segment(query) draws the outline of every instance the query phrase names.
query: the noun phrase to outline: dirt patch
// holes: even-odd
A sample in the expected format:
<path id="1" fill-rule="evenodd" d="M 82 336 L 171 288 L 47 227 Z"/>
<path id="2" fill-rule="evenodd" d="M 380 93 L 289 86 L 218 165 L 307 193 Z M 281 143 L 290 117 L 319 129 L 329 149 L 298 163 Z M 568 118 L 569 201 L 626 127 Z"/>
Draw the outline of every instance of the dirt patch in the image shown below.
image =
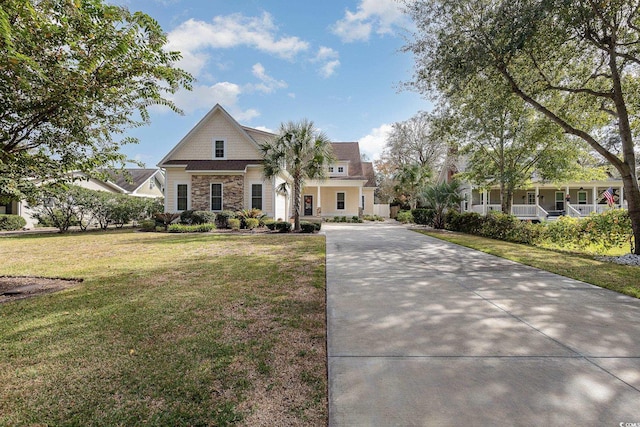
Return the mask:
<path id="1" fill-rule="evenodd" d="M 24 277 L 0 276 L 0 304 L 17 300 L 55 292 L 75 286 L 83 280 L 81 279 L 46 278 L 40 277 Z"/>

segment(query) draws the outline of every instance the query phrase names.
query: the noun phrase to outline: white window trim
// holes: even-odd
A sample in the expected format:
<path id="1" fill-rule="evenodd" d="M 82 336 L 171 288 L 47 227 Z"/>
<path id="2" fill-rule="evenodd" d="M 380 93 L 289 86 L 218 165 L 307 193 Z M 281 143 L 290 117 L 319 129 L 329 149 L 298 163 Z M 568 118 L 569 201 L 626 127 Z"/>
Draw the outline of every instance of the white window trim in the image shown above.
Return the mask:
<path id="1" fill-rule="evenodd" d="M 261 210 L 265 211 L 264 210 L 265 204 L 265 183 L 261 181 L 251 181 L 250 183 L 249 181 L 249 186 L 248 197 L 249 195 L 248 206 L 253 209 L 252 201 L 253 203 L 253 185 L 261 185 L 261 194 L 262 206 Z"/>
<path id="2" fill-rule="evenodd" d="M 226 160 L 227 158 L 227 147 L 226 140 L 222 139 L 214 138 L 213 142 L 212 143 L 212 156 L 213 160 Z M 217 142 L 220 141 L 223 143 L 223 157 L 216 157 L 216 142 Z"/>
<path id="3" fill-rule="evenodd" d="M 341 212 L 346 210 L 347 205 L 346 200 L 346 192 L 342 191 L 338 191 L 340 192 L 336 192 L 336 196 L 335 201 L 336 199 L 336 211 L 337 211 Z M 338 194 L 343 194 L 343 200 L 344 206 L 342 209 L 338 208 Z"/>
<path id="4" fill-rule="evenodd" d="M 183 211 L 178 209 L 178 186 L 181 185 L 186 185 L 187 189 L 187 203 L 186 210 L 189 210 L 191 207 L 191 202 L 190 183 L 185 181 L 179 181 L 175 182 L 175 192 L 174 205 L 175 209 L 172 209 L 177 212 L 181 212 Z"/>
<path id="5" fill-rule="evenodd" d="M 535 192 L 533 191 L 527 191 L 526 194 L 526 199 L 527 205 L 533 205 L 537 204 L 534 202 L 536 201 L 535 196 Z"/>
<path id="6" fill-rule="evenodd" d="M 581 205 L 585 205 L 588 204 L 588 192 L 583 190 L 579 190 L 577 194 L 577 204 Z M 584 203 L 580 203 L 580 194 L 585 194 Z"/>
<path id="7" fill-rule="evenodd" d="M 224 210 L 224 184 L 221 182 L 210 182 L 209 185 L 209 205 L 210 211 L 215 212 L 220 212 Z M 213 185 L 218 183 L 221 187 L 220 195 L 221 201 L 221 209 L 219 210 L 214 210 L 212 204 L 212 185 Z"/>

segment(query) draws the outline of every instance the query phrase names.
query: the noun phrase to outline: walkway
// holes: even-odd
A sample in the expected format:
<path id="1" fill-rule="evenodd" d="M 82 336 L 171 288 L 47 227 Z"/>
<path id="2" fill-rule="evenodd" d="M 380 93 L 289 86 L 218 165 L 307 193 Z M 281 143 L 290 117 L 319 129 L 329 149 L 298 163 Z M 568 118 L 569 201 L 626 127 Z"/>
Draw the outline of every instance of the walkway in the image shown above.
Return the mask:
<path id="1" fill-rule="evenodd" d="M 327 240 L 327 264 L 329 387 L 330 426 L 618 426 L 622 423 L 640 423 L 640 300 L 424 236 L 393 224 L 323 224 Z"/>

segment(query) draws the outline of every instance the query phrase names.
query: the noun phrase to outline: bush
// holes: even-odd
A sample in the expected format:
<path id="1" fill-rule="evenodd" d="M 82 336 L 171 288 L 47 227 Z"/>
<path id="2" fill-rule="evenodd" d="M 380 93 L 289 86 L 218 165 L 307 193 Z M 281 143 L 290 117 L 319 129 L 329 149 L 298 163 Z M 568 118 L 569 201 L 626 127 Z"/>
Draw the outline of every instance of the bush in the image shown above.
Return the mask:
<path id="1" fill-rule="evenodd" d="M 146 231 L 150 232 L 156 230 L 156 221 L 154 220 L 145 220 L 140 223 L 140 228 L 142 231 Z"/>
<path id="2" fill-rule="evenodd" d="M 229 220 L 234 218 L 235 220 L 236 216 L 235 212 L 231 211 L 220 211 L 216 216 L 215 223 L 218 228 L 231 228 L 230 225 Z"/>
<path id="3" fill-rule="evenodd" d="M 277 221 L 273 220 L 274 219 L 264 220 L 264 224 L 269 230 L 274 231 L 276 228 Z"/>
<path id="4" fill-rule="evenodd" d="M 414 219 L 412 215 L 411 211 L 400 211 L 397 216 L 396 220 L 402 223 L 410 223 L 414 222 Z"/>
<path id="5" fill-rule="evenodd" d="M 285 233 L 290 232 L 292 228 L 292 224 L 289 222 L 284 221 L 280 221 L 275 224 L 275 230 L 276 230 L 281 233 Z"/>
<path id="6" fill-rule="evenodd" d="M 19 230 L 26 226 L 26 220 L 22 217 L 18 215 L 4 214 L 0 214 L 0 231 L 8 231 Z"/>
<path id="7" fill-rule="evenodd" d="M 251 230 L 257 228 L 259 225 L 259 219 L 255 218 L 247 218 L 245 219 L 244 220 L 245 224 L 245 228 Z"/>
<path id="8" fill-rule="evenodd" d="M 432 209 L 418 208 L 420 209 L 412 209 L 411 213 L 416 224 L 425 225 L 433 225 L 433 219 L 436 212 Z"/>
<path id="9" fill-rule="evenodd" d="M 478 213 L 474 212 L 468 212 L 460 213 L 451 209 L 445 216 L 445 229 L 453 231 L 457 231 L 465 233 L 479 235 L 484 221 L 484 217 Z"/>
<path id="10" fill-rule="evenodd" d="M 316 224 L 306 221 L 302 221 L 300 222 L 301 232 L 304 233 L 313 233 L 317 231 Z"/>
<path id="11" fill-rule="evenodd" d="M 227 221 L 227 228 L 229 228 L 233 230 L 239 230 L 241 225 L 241 223 L 240 219 L 234 218 L 228 218 Z"/>
<path id="12" fill-rule="evenodd" d="M 214 224 L 217 217 L 216 213 L 210 211 L 206 211 L 198 210 L 199 211 L 194 211 L 191 217 L 192 224 Z"/>
<path id="13" fill-rule="evenodd" d="M 205 224 L 194 224 L 190 225 L 182 224 L 172 224 L 168 226 L 168 233 L 186 233 L 203 232 L 207 232 L 211 231 L 215 229 L 215 225 L 210 223 Z"/>

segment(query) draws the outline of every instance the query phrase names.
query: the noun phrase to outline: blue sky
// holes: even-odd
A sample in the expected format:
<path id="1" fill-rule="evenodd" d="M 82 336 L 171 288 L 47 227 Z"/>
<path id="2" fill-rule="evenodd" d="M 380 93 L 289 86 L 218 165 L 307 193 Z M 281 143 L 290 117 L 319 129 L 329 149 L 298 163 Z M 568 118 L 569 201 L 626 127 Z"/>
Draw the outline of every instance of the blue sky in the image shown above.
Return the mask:
<path id="1" fill-rule="evenodd" d="M 130 135 L 139 138 L 140 143 L 123 148 L 125 154 L 152 167 L 218 102 L 243 125 L 274 132 L 282 122 L 308 118 L 334 141 L 359 141 L 363 152 L 372 160 L 378 156 L 392 123 L 408 119 L 419 111 L 431 109 L 431 105 L 416 93 L 401 90 L 400 85 L 412 77 L 413 57 L 400 51 L 411 24 L 394 0 L 316 1 L 289 0 L 109 0 L 135 11 L 143 11 L 157 20 L 168 35 L 169 47 L 184 54 L 179 66 L 197 77 L 192 92 L 182 91 L 172 97 L 185 114 L 180 116 L 164 108 L 152 108 L 152 125 L 129 131 Z"/>

